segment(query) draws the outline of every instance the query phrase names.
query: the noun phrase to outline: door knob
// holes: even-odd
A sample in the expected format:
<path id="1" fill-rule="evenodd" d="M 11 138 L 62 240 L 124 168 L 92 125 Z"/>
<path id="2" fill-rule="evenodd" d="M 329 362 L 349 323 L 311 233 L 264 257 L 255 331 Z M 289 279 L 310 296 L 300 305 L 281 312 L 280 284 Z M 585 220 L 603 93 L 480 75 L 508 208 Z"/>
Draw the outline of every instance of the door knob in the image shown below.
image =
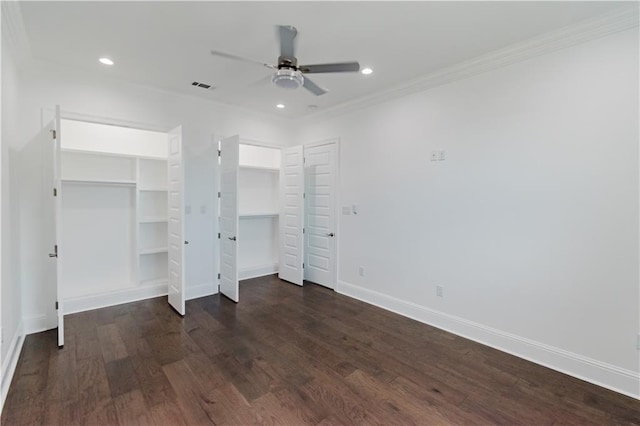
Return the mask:
<path id="1" fill-rule="evenodd" d="M 233 237 L 228 237 L 228 239 L 232 241 L 236 241 L 236 237 L 235 236 Z"/>
<path id="2" fill-rule="evenodd" d="M 334 237 L 335 235 L 332 231 L 331 233 L 327 233 L 326 236 L 330 237 Z"/>
<path id="3" fill-rule="evenodd" d="M 57 253 L 50 253 L 47 255 L 51 258 L 57 258 Z"/>
<path id="4" fill-rule="evenodd" d="M 184 243 L 186 245 L 190 244 L 188 243 L 190 242 L 185 240 Z"/>

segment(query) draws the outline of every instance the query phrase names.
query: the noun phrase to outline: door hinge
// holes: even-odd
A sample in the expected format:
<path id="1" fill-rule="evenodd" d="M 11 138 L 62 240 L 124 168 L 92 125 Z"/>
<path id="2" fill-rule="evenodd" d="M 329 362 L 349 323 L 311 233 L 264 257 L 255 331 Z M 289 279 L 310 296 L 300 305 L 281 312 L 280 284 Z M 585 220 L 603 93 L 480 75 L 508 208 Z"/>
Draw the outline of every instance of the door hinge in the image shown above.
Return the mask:
<path id="1" fill-rule="evenodd" d="M 306 193 L 303 193 L 303 199 L 306 199 Z"/>
<path id="2" fill-rule="evenodd" d="M 55 129 L 51 129 L 52 135 L 53 140 L 56 140 L 57 138 L 57 131 Z"/>
<path id="3" fill-rule="evenodd" d="M 303 270 L 305 268 L 305 264 L 303 262 L 302 266 Z"/>
<path id="4" fill-rule="evenodd" d="M 221 237 L 221 234 L 220 233 L 216 234 L 218 235 L 218 239 L 222 238 Z"/>
<path id="5" fill-rule="evenodd" d="M 221 157 L 221 150 L 219 149 L 217 150 L 218 156 L 219 157 Z"/>
<path id="6" fill-rule="evenodd" d="M 221 278 L 221 274 L 219 273 L 217 275 L 219 280 Z"/>
<path id="7" fill-rule="evenodd" d="M 57 197 L 57 188 L 53 188 L 53 196 L 56 197 Z"/>
<path id="8" fill-rule="evenodd" d="M 306 163 L 306 159 L 307 158 L 303 157 L 303 164 Z"/>
<path id="9" fill-rule="evenodd" d="M 217 194 L 218 198 L 221 198 L 221 192 L 218 192 Z"/>
<path id="10" fill-rule="evenodd" d="M 303 226 L 303 234 L 305 234 L 305 229 Z"/>
<path id="11" fill-rule="evenodd" d="M 55 309 L 58 310 L 59 308 L 59 304 L 57 300 L 55 303 Z"/>

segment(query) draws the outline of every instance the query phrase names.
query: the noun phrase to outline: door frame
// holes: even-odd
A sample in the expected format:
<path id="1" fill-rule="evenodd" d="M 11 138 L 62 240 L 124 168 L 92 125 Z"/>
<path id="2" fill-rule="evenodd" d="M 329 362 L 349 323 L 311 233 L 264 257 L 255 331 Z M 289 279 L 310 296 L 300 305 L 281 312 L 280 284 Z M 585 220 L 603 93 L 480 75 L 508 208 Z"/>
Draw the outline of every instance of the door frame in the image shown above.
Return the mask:
<path id="1" fill-rule="evenodd" d="M 334 286 L 333 290 L 338 292 L 339 284 L 338 276 L 339 264 L 339 243 L 341 235 L 340 204 L 340 168 L 341 146 L 339 137 L 334 137 L 323 140 L 305 143 L 303 145 L 304 158 L 306 158 L 306 149 L 309 148 L 334 144 L 336 148 L 335 181 L 335 209 L 334 213 L 335 217 L 336 235 L 335 239 L 334 264 L 332 275 Z M 305 207 L 303 218 L 303 227 L 306 227 L 307 216 L 307 212 Z M 305 233 L 303 247 L 306 247 L 306 235 Z M 306 176 L 305 179 L 305 186 L 304 190 L 306 193 Z M 303 258 L 306 258 L 306 253 L 303 252 Z M 303 273 L 303 281 L 304 279 L 304 271 Z"/>
<path id="2" fill-rule="evenodd" d="M 72 110 L 65 110 L 60 107 L 59 112 L 60 120 L 70 120 L 96 124 L 100 124 L 121 127 L 165 133 L 169 136 L 169 132 L 182 124 L 174 125 L 164 125 L 141 122 L 142 121 L 120 119 L 115 117 L 82 113 Z M 56 112 L 56 108 L 42 107 L 40 111 L 41 128 L 47 123 L 46 116 L 55 117 Z M 137 225 L 134 239 L 137 247 L 139 240 L 139 228 Z M 135 265 L 136 277 L 139 272 L 139 256 L 136 256 Z M 183 285 L 185 289 L 184 291 L 186 295 L 186 272 L 185 270 Z M 58 269 L 64 262 L 58 259 Z M 136 196 L 135 202 L 137 207 L 139 201 Z M 182 161 L 183 168 L 185 163 L 183 156 Z M 183 238 L 186 240 L 186 228 Z M 63 301 L 60 301 L 60 306 L 64 306 Z M 187 262 L 183 262 L 183 269 L 186 263 Z M 167 296 L 168 294 L 168 284 L 167 286 Z M 64 316 L 64 308 L 62 314 Z"/>

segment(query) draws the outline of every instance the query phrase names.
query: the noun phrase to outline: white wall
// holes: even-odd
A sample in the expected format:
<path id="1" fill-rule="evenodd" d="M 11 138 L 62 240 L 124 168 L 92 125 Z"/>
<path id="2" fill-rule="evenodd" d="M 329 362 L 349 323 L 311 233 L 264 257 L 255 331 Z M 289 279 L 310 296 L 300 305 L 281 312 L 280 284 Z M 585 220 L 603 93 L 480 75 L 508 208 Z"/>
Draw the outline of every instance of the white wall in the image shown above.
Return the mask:
<path id="1" fill-rule="evenodd" d="M 275 116 L 257 114 L 197 98 L 188 97 L 134 85 L 107 77 L 96 76 L 43 64 L 34 64 L 21 75 L 25 90 L 22 96 L 21 114 L 17 121 L 21 131 L 17 145 L 26 143 L 38 130 L 41 124 L 41 109 L 60 104 L 64 115 L 80 118 L 104 117 L 115 120 L 117 124 L 136 126 L 141 123 L 146 128 L 165 131 L 182 123 L 185 155 L 186 205 L 191 207 L 191 213 L 186 216 L 186 237 L 190 242 L 186 252 L 186 272 L 187 294 L 193 296 L 217 290 L 217 255 L 214 251 L 214 237 L 217 233 L 217 198 L 213 196 L 217 186 L 215 149 L 212 144 L 214 132 L 216 136 L 240 134 L 244 137 L 282 145 L 291 143 L 289 121 Z M 30 327 L 30 331 L 52 327 L 51 321 L 55 321 L 54 310 L 45 307 L 46 312 L 42 312 L 42 290 L 38 282 L 22 282 L 24 318 L 47 318 Z M 50 111 L 45 111 L 44 116 L 50 115 Z"/>
<path id="2" fill-rule="evenodd" d="M 18 79 L 19 74 L 11 47 L 8 42 L 8 35 L 3 21 L 2 31 L 1 102 L 2 113 L 1 118 L 2 123 L 1 140 L 1 187 L 0 191 L 1 219 L 1 290 L 0 294 L 1 306 L 1 312 L 0 319 L 2 339 L 0 354 L 1 372 L 1 407 L 4 402 L 19 348 L 22 337 L 21 322 L 21 297 L 17 274 L 18 270 L 13 265 L 11 254 L 15 252 L 12 237 L 14 217 L 11 207 L 14 203 L 9 190 L 11 175 L 9 164 L 10 153 L 9 148 L 11 142 L 17 140 L 18 129 L 17 124 L 19 99 L 21 95 Z"/>
<path id="3" fill-rule="evenodd" d="M 633 29 L 334 118 L 307 120 L 299 124 L 298 142 L 306 143 L 338 136 L 341 140 L 339 205 L 359 204 L 360 214 L 340 217 L 338 290 L 503 349 L 636 396 L 640 395 L 639 354 L 635 344 L 639 330 L 638 85 L 638 30 Z M 431 150 L 446 150 L 446 161 L 430 162 Z M 436 297 L 436 285 L 444 285 L 444 298 Z M 358 267 L 365 266 L 365 277 L 358 276 Z"/>

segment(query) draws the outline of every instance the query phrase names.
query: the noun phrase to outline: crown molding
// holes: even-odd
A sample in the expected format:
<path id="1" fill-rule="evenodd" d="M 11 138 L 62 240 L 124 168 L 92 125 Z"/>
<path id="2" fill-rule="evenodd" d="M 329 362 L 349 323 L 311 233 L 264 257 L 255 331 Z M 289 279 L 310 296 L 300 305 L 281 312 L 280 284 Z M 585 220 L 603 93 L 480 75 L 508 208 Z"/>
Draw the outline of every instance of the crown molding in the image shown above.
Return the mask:
<path id="1" fill-rule="evenodd" d="M 3 47 L 7 47 L 16 61 L 16 65 L 20 68 L 26 64 L 31 59 L 31 50 L 29 40 L 25 28 L 20 6 L 18 1 L 1 1 L 1 32 L 3 43 Z"/>
<path id="2" fill-rule="evenodd" d="M 346 113 L 433 88 L 451 82 L 464 79 L 506 66 L 612 34 L 639 26 L 639 12 L 638 4 L 634 2 L 631 7 L 626 6 L 608 13 L 532 38 L 451 66 L 440 69 L 416 79 L 395 86 L 386 90 L 332 107 L 321 111 L 301 117 L 297 120 L 301 123 L 329 119 Z"/>

